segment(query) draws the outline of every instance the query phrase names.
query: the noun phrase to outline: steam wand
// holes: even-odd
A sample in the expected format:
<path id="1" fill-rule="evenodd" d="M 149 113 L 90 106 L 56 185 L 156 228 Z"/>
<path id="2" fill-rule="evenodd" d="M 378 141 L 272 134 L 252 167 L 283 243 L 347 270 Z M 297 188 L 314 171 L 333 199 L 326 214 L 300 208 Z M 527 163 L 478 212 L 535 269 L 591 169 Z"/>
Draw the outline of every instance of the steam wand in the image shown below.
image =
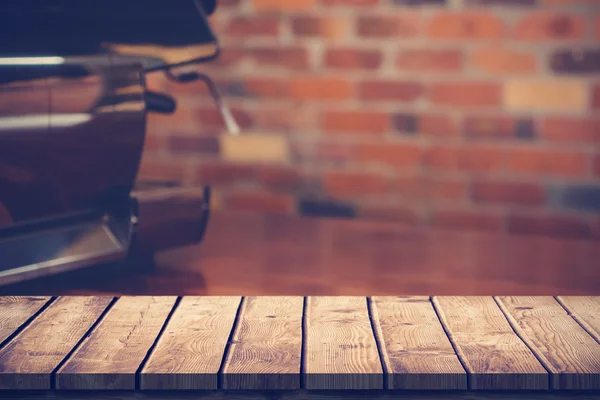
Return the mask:
<path id="1" fill-rule="evenodd" d="M 229 134 L 233 135 L 237 135 L 240 133 L 240 129 L 229 107 L 225 104 L 221 95 L 214 81 L 208 76 L 204 74 L 196 72 L 189 72 L 178 75 L 173 74 L 169 68 L 165 72 L 168 79 L 179 83 L 187 83 L 199 80 L 203 81 L 207 86 L 210 92 L 212 99 L 214 100 L 227 128 Z"/>

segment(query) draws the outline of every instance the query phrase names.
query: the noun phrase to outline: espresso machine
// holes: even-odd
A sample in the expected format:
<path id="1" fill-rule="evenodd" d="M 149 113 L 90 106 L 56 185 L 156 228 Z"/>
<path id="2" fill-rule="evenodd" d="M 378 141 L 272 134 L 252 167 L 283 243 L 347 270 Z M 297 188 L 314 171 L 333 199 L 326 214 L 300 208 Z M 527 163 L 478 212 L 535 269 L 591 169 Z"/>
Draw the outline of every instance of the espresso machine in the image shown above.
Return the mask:
<path id="1" fill-rule="evenodd" d="M 210 187 L 197 189 L 191 216 L 178 216 L 182 206 L 176 200 L 172 209 L 156 207 L 163 195 L 148 196 L 151 210 L 144 215 L 134 187 L 141 158 L 149 113 L 171 114 L 177 109 L 176 100 L 168 94 L 150 91 L 145 84 L 149 74 L 165 74 L 168 79 L 183 83 L 201 80 L 207 83 L 231 134 L 240 131 L 211 80 L 190 65 L 210 62 L 219 56 L 219 46 L 206 18 L 218 8 L 215 0 L 2 0 L 0 4 L 0 288 L 29 287 L 40 280 L 61 279 L 66 274 L 93 268 L 131 268 L 139 255 L 202 241 L 209 217 Z M 181 240 L 173 240 L 166 227 L 177 218 L 188 236 Z M 158 218 L 153 230 L 164 235 L 149 239 L 147 228 Z"/>

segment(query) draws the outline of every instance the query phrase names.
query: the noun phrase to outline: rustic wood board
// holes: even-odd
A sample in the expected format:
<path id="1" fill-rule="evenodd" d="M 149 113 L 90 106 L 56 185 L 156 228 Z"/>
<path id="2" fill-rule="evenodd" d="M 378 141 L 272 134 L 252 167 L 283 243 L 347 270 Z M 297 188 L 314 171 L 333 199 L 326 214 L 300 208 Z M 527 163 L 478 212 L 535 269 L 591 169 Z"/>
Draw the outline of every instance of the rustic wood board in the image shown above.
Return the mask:
<path id="1" fill-rule="evenodd" d="M 178 297 L 121 297 L 114 305 L 94 331 L 88 336 L 77 350 L 56 374 L 56 389 L 87 390 L 93 389 L 132 390 L 136 388 L 136 373 L 157 337 Z"/>
<path id="2" fill-rule="evenodd" d="M 123 390 L 137 398 L 184 398 L 188 389 L 211 390 L 223 388 L 225 392 L 206 392 L 217 398 L 232 389 L 251 397 L 262 398 L 269 392 L 281 399 L 349 398 L 356 395 L 356 389 L 370 398 L 480 398 L 505 398 L 503 393 L 512 398 L 577 399 L 582 390 L 591 398 L 600 398 L 600 345 L 597 341 L 600 297 L 405 297 L 210 297 L 120 297 L 89 297 L 0 298 L 0 324 L 6 337 L 0 350 L 0 390 L 0 398 L 31 396 L 30 389 L 46 389 L 39 392 L 49 397 L 58 392 L 82 398 L 110 389 L 112 395 Z"/>
<path id="3" fill-rule="evenodd" d="M 222 389 L 239 389 L 286 390 L 300 389 L 301 385 L 300 373 L 301 369 L 302 337 L 302 323 L 304 299 L 300 297 L 249 297 L 244 299 L 237 325 L 222 372 Z"/>
<path id="4" fill-rule="evenodd" d="M 304 369 L 303 373 L 305 389 L 329 390 L 340 389 L 383 389 L 383 371 L 375 338 L 370 321 L 366 297 L 322 297 L 318 296 L 306 298 L 305 325 Z"/>
<path id="5" fill-rule="evenodd" d="M 428 297 L 374 297 L 371 302 L 373 321 L 380 343 L 380 350 L 388 378 L 388 389 L 447 390 L 458 389 L 467 389 L 467 375 L 458 358 L 442 326 Z"/>
<path id="6" fill-rule="evenodd" d="M 53 303 L 0 351 L 0 388 L 9 389 L 51 389 L 51 374 L 76 346 L 113 300 L 111 297 L 60 297 Z"/>
<path id="7" fill-rule="evenodd" d="M 587 389 L 600 390 L 600 344 L 579 325 L 553 297 L 524 297 L 499 297 L 498 300 L 507 315 L 515 330 L 532 349 L 552 375 L 552 389 Z"/>
<path id="8" fill-rule="evenodd" d="M 194 389 L 211 390 L 218 389 L 218 375 L 228 341 L 233 328 L 239 306 L 241 301 L 241 297 L 207 297 L 184 297 L 173 314 L 155 348 L 141 372 L 140 379 L 140 388 L 158 390 L 170 389 L 175 390 L 190 390 Z"/>
<path id="9" fill-rule="evenodd" d="M 582 327 L 600 344 L 600 297 L 586 296 L 560 296 L 556 299 Z"/>
<path id="10" fill-rule="evenodd" d="M 432 298 L 438 314 L 466 369 L 469 374 L 469 388 L 476 390 L 483 389 L 488 390 L 517 389 L 548 389 L 549 383 L 549 377 L 547 372 L 526 345 L 515 333 L 498 306 L 492 297 L 447 297 L 443 296 Z"/>
<path id="11" fill-rule="evenodd" d="M 2 344 L 42 308 L 52 298 L 48 297 L 20 296 L 8 296 L 4 297 L 0 297 L 0 344 Z"/>

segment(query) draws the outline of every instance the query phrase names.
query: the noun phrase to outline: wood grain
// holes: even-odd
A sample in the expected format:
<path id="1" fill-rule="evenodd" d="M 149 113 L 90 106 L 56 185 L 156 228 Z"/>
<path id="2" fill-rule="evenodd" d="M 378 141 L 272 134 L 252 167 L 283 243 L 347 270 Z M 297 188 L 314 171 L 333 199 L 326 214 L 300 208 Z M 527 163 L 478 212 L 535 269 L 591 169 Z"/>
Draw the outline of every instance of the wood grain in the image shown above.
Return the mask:
<path id="1" fill-rule="evenodd" d="M 552 374 L 552 388 L 565 390 L 574 389 L 600 389 L 600 346 L 565 310 L 554 298 L 549 297 L 498 297 L 499 302 L 508 316 L 514 328 L 542 361 Z"/>
<path id="2" fill-rule="evenodd" d="M 492 297 L 434 297 L 433 302 L 440 318 L 459 356 L 469 375 L 469 388 L 477 390 L 482 389 L 488 390 L 515 389 L 548 389 L 549 383 L 548 373 L 525 344 L 515 333 Z"/>
<path id="3" fill-rule="evenodd" d="M 241 297 L 205 297 L 184 297 L 173 314 L 162 335 L 140 374 L 140 389 L 189 389 L 199 389 L 212 390 L 218 388 L 218 374 L 229 338 L 233 328 Z"/>
<path id="4" fill-rule="evenodd" d="M 374 297 L 371 304 L 373 323 L 380 342 L 381 354 L 388 378 L 388 389 L 452 390 L 457 389 L 467 389 L 467 375 L 458 358 L 440 322 L 428 297 L 405 297 Z"/>
<path id="5" fill-rule="evenodd" d="M 383 371 L 367 308 L 367 302 L 365 297 L 321 297 L 307 297 L 305 320 L 304 375 L 306 389 L 383 389 Z"/>
<path id="6" fill-rule="evenodd" d="M 560 296 L 556 299 L 578 323 L 600 344 L 600 296 Z"/>
<path id="7" fill-rule="evenodd" d="M 56 389 L 86 390 L 95 389 L 132 390 L 136 388 L 136 373 L 157 337 L 178 297 L 123 297 L 118 300 L 100 323 L 65 364 L 56 374 Z"/>
<path id="8" fill-rule="evenodd" d="M 301 367 L 302 339 L 303 297 L 268 297 L 249 297 L 244 300 L 237 326 L 223 369 L 222 382 L 222 389 L 241 389 L 285 390 L 300 389 L 301 385 L 300 373 Z"/>
<path id="9" fill-rule="evenodd" d="M 98 319 L 113 299 L 112 297 L 60 297 L 19 334 L 0 350 L 0 388 L 9 389 L 51 389 L 51 374 L 72 350 Z"/>
<path id="10" fill-rule="evenodd" d="M 0 345 L 12 335 L 25 323 L 41 309 L 51 298 L 47 297 L 17 296 L 2 296 L 0 299 Z"/>

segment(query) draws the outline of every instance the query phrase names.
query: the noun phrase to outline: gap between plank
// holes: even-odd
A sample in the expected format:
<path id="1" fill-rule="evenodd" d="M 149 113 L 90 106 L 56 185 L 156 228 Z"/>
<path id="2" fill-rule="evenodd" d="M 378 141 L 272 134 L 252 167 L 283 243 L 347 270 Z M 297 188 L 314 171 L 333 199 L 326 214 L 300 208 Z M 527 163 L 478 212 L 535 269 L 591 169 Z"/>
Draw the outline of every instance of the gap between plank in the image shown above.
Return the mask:
<path id="1" fill-rule="evenodd" d="M 141 373 L 147 362 L 158 344 L 168 325 L 171 319 L 179 305 L 183 297 L 178 296 L 164 322 L 158 334 L 153 343 L 148 350 L 140 365 L 136 371 L 135 376 L 135 390 L 140 390 L 141 384 Z"/>
<path id="2" fill-rule="evenodd" d="M 592 328 L 581 318 L 565 304 L 559 296 L 554 296 L 554 299 L 558 302 L 571 318 L 573 318 L 579 326 L 581 326 L 583 330 L 591 336 L 594 340 L 600 344 L 600 338 L 593 328 Z"/>
<path id="3" fill-rule="evenodd" d="M 238 332 L 240 328 L 240 317 L 245 309 L 246 307 L 246 297 L 242 297 L 235 316 L 233 325 L 228 338 L 224 352 L 220 367 L 217 373 L 217 387 L 219 390 L 222 389 L 223 374 L 225 366 L 230 355 L 231 345 Z"/>
<path id="4" fill-rule="evenodd" d="M 0 344 L 0 349 L 4 347 L 14 339 L 28 326 L 39 316 L 55 301 L 57 297 L 51 297 L 46 303 L 30 317 L 24 322 L 10 335 Z"/>
<path id="5" fill-rule="evenodd" d="M 371 297 L 367 297 L 366 300 L 367 304 L 367 308 L 368 314 L 376 344 L 382 368 L 383 376 L 383 386 L 384 390 L 389 388 L 389 382 L 388 378 L 389 370 L 388 366 L 386 362 L 387 358 L 387 351 L 385 347 L 385 343 L 383 340 L 383 333 L 381 330 L 379 316 L 376 304 L 375 305 Z"/>
<path id="6" fill-rule="evenodd" d="M 527 337 L 518 325 L 518 323 L 512 316 L 509 312 L 501 300 L 496 295 L 491 298 L 493 298 L 500 310 L 507 320 L 512 329 L 519 339 L 522 341 L 544 368 L 547 372 L 549 377 L 549 389 L 552 390 L 554 389 L 555 378 L 550 364 L 543 355 L 537 352 L 532 345 Z"/>
<path id="7" fill-rule="evenodd" d="M 466 362 L 466 358 L 461 350 L 458 346 L 454 339 L 452 334 L 448 329 L 444 322 L 445 316 L 441 307 L 437 301 L 435 297 L 430 297 L 430 301 L 432 305 L 434 311 L 451 345 L 457 356 L 459 361 L 466 373 L 467 385 L 467 390 L 470 390 L 472 387 L 472 373 L 467 367 Z"/>
<path id="8" fill-rule="evenodd" d="M 301 323 L 301 344 L 300 367 L 300 388 L 305 389 L 306 358 L 305 353 L 307 337 L 306 333 L 307 327 L 307 318 L 306 320 L 308 309 L 308 296 L 303 296 L 303 309 Z"/>
<path id="9" fill-rule="evenodd" d="M 104 319 L 108 313 L 112 308 L 119 298 L 114 296 L 110 302 L 97 319 L 73 347 L 67 354 L 63 359 L 51 373 L 50 386 L 51 391 L 56 389 L 56 383 L 57 379 L 56 375 L 59 370 L 68 362 L 73 355 L 87 338 L 96 328 Z"/>
<path id="10" fill-rule="evenodd" d="M 302 322 L 302 344 L 300 374 L 301 383 L 300 385 L 301 389 L 306 389 L 306 376 L 308 368 L 308 360 L 307 356 L 308 342 L 308 324 L 310 316 L 310 305 L 312 300 L 312 296 L 306 296 L 305 298 Z"/>

